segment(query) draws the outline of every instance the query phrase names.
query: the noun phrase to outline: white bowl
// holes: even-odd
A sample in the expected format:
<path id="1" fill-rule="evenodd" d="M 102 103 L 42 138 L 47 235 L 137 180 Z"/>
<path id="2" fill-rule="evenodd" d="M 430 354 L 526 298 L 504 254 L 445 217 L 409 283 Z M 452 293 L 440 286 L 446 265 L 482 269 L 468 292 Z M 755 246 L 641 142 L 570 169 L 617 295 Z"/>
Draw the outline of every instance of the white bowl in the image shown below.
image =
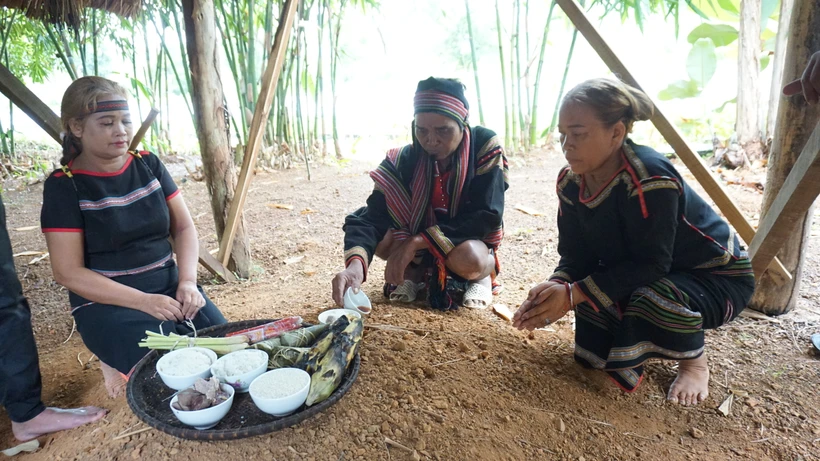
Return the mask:
<path id="1" fill-rule="evenodd" d="M 372 304 L 368 297 L 363 290 L 360 289 L 356 294 L 351 286 L 346 291 L 344 297 L 344 308 L 356 311 L 364 315 L 368 315 L 372 310 Z"/>
<path id="2" fill-rule="evenodd" d="M 173 403 L 177 402 L 179 396 L 175 395 L 171 401 L 171 409 L 173 413 L 177 418 L 182 423 L 200 430 L 204 430 L 209 429 L 217 425 L 231 409 L 235 394 L 234 388 L 230 384 L 222 383 L 221 388 L 229 394 L 229 398 L 225 401 L 215 406 L 200 410 L 192 411 L 186 411 L 178 410 L 173 407 Z"/>
<path id="3" fill-rule="evenodd" d="M 265 413 L 279 417 L 289 415 L 304 404 L 308 395 L 311 380 L 309 374 L 303 370 L 296 368 L 279 368 L 267 372 L 255 379 L 250 387 L 250 395 L 253 401 L 259 409 Z M 284 380 L 301 380 L 304 384 L 290 394 L 275 398 L 267 398 L 260 395 L 264 387 L 271 386 L 277 387 L 277 384 L 281 384 Z"/>
<path id="4" fill-rule="evenodd" d="M 201 378 L 206 379 L 211 376 L 210 366 L 217 360 L 217 356 L 215 352 L 209 349 L 198 347 L 191 347 L 175 350 L 167 353 L 158 360 L 156 367 L 157 372 L 164 383 L 171 388 L 178 391 L 192 386 L 197 379 Z M 183 376 L 170 374 L 162 370 L 167 368 L 173 358 L 182 356 L 186 354 L 190 354 L 193 351 L 200 352 L 205 354 L 211 358 L 210 363 L 193 374 Z"/>
<path id="5" fill-rule="evenodd" d="M 253 380 L 265 372 L 267 369 L 269 357 L 266 351 L 254 349 L 246 349 L 227 354 L 217 360 L 210 368 L 212 376 L 216 377 L 222 382 L 231 385 L 237 392 L 242 393 L 247 392 Z M 221 369 L 229 362 L 243 355 L 250 356 L 254 359 L 258 360 L 258 364 L 251 370 L 244 373 L 232 375 L 227 375 Z"/>
<path id="6" fill-rule="evenodd" d="M 318 316 L 319 323 L 326 324 L 331 324 L 342 315 L 347 315 L 348 317 L 352 317 L 361 319 L 361 315 L 358 311 L 349 309 L 332 309 L 321 312 Z"/>

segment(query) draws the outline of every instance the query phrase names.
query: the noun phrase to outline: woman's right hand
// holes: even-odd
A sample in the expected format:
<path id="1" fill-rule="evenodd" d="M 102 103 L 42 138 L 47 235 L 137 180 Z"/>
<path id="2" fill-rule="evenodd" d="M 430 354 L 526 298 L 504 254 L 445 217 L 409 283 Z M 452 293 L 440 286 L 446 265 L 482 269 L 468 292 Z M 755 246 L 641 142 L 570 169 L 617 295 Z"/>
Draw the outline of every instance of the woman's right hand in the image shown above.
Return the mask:
<path id="1" fill-rule="evenodd" d="M 157 294 L 144 293 L 137 309 L 150 315 L 160 320 L 166 321 L 184 321 L 184 316 L 182 312 L 182 305 L 174 299 L 168 296 Z"/>
<path id="2" fill-rule="evenodd" d="M 556 285 L 560 285 L 561 283 L 553 280 L 549 280 L 538 284 L 529 291 L 527 299 L 522 303 L 518 310 L 514 315 L 513 322 L 518 322 L 522 315 L 534 307 L 537 306 L 545 301 L 549 294 L 547 290 L 551 287 Z"/>
<path id="3" fill-rule="evenodd" d="M 339 307 L 343 307 L 344 303 L 344 294 L 348 288 L 353 288 L 354 292 L 358 292 L 364 279 L 364 269 L 360 260 L 354 259 L 346 269 L 336 274 L 332 281 L 332 296 L 334 301 Z"/>

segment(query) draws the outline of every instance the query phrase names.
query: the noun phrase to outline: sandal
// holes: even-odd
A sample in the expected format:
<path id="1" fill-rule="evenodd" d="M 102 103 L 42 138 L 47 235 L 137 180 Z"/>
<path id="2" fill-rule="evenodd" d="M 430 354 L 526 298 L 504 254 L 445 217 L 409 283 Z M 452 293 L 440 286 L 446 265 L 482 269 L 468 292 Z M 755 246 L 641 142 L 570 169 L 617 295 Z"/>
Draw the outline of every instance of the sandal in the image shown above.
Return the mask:
<path id="1" fill-rule="evenodd" d="M 410 280 L 405 280 L 403 284 L 395 288 L 389 295 L 389 301 L 396 301 L 404 303 L 410 303 L 416 300 L 417 294 L 419 290 L 424 284 L 417 284 Z"/>
<path id="2" fill-rule="evenodd" d="M 466 292 L 464 293 L 462 305 L 467 308 L 476 309 L 485 309 L 492 303 L 493 295 L 493 291 L 485 286 L 478 283 L 470 283 L 467 288 Z"/>

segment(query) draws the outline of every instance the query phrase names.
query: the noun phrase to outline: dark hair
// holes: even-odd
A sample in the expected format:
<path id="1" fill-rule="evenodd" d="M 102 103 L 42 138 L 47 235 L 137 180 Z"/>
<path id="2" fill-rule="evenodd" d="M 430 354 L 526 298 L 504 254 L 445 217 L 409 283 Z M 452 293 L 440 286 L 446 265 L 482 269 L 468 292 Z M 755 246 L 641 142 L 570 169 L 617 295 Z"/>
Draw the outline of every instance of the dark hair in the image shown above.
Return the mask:
<path id="1" fill-rule="evenodd" d="M 581 83 L 568 92 L 563 98 L 562 105 L 570 103 L 580 103 L 593 109 L 599 120 L 607 126 L 611 126 L 620 121 L 624 123 L 627 133 L 631 132 L 632 127 L 635 121 L 649 120 L 653 114 L 653 104 L 647 95 L 641 91 L 618 80 L 603 78 L 596 78 Z"/>
<path id="2" fill-rule="evenodd" d="M 61 165 L 66 165 L 82 153 L 82 145 L 80 139 L 76 138 L 71 131 L 70 122 L 75 121 L 84 122 L 85 118 L 96 110 L 99 98 L 108 95 L 113 95 L 128 99 L 128 91 L 116 82 L 98 76 L 86 76 L 78 79 L 71 83 L 64 93 L 61 104 L 61 123 L 63 131 L 62 137 L 63 155 L 60 161 Z"/>

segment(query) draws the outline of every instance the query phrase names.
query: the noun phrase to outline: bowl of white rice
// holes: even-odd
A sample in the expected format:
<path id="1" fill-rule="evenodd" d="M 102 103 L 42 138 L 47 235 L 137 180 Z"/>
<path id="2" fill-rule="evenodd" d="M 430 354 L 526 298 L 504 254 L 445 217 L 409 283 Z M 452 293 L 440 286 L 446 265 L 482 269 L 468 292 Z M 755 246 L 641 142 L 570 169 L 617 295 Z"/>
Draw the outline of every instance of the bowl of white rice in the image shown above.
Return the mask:
<path id="1" fill-rule="evenodd" d="M 246 349 L 227 354 L 217 360 L 211 367 L 211 374 L 216 377 L 221 381 L 230 385 L 239 393 L 247 392 L 252 382 L 267 370 L 269 357 L 266 351 L 254 349 Z"/>
<path id="2" fill-rule="evenodd" d="M 169 387 L 175 390 L 182 390 L 192 386 L 198 378 L 206 379 L 211 376 L 211 365 L 218 360 L 215 352 L 209 349 L 198 347 L 190 347 L 172 351 L 161 357 L 157 362 L 156 369 L 163 382 Z"/>
<path id="3" fill-rule="evenodd" d="M 257 407 L 263 412 L 278 417 L 286 416 L 292 413 L 304 404 L 309 393 L 311 379 L 310 375 L 303 370 L 296 368 L 280 368 L 266 372 L 253 381 L 249 389 L 251 398 Z"/>

